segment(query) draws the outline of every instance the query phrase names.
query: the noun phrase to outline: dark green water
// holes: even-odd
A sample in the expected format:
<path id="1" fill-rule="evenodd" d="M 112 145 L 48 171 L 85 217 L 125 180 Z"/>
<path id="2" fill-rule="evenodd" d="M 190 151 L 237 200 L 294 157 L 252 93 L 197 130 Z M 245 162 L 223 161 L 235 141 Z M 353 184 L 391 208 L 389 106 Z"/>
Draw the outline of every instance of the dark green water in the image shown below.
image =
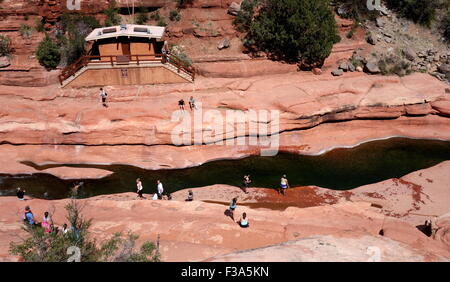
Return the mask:
<path id="1" fill-rule="evenodd" d="M 346 190 L 392 178 L 398 178 L 415 171 L 433 166 L 445 160 L 450 160 L 450 142 L 431 140 L 420 140 L 400 138 L 390 138 L 392 139 L 369 142 L 350 149 L 336 149 L 319 156 L 305 156 L 282 153 L 274 157 L 263 157 L 257 156 L 236 160 L 214 161 L 195 168 L 151 171 L 129 166 L 116 165 L 110 166 L 95 165 L 95 166 L 79 165 L 75 167 L 92 167 L 105 169 L 115 172 L 111 176 L 96 180 L 82 180 L 84 185 L 80 192 L 80 197 L 90 197 L 95 195 L 128 192 L 136 192 L 135 178 L 140 177 L 143 183 L 145 193 L 156 193 L 156 180 L 160 179 L 164 185 L 165 191 L 173 192 L 184 188 L 199 187 L 216 184 L 241 185 L 244 174 L 251 174 L 252 186 L 278 188 L 280 177 L 286 173 L 291 186 L 314 185 L 326 188 L 341 190 Z M 0 176 L 0 195 L 15 195 L 15 189 L 19 186 L 27 190 L 27 194 L 36 197 L 43 197 L 44 193 L 48 191 L 48 196 L 53 199 L 67 197 L 71 188 L 76 181 L 64 181 L 47 174 L 36 174 L 29 176 Z M 40 169 L 45 169 L 52 166 L 47 166 Z"/>

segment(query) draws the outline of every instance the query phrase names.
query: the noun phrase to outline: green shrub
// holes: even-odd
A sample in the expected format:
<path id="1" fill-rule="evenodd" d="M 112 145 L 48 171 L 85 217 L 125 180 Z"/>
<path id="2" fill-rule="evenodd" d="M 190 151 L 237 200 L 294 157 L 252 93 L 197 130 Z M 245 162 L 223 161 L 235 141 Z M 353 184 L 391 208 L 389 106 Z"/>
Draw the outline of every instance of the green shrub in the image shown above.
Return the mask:
<path id="1" fill-rule="evenodd" d="M 60 49 L 54 41 L 47 35 L 45 37 L 40 43 L 37 49 L 36 55 L 41 65 L 45 67 L 45 68 L 49 70 L 54 69 L 58 66 L 59 63 L 61 58 L 61 54 Z"/>
<path id="2" fill-rule="evenodd" d="M 114 0 L 110 2 L 108 8 L 103 11 L 103 12 L 106 16 L 105 22 L 105 26 L 112 26 L 119 25 L 121 22 L 121 18 L 119 14 L 119 8 L 117 8 L 116 1 Z"/>
<path id="3" fill-rule="evenodd" d="M 39 18 L 36 18 L 35 21 L 35 30 L 38 32 L 44 32 L 45 30 L 43 21 Z"/>
<path id="4" fill-rule="evenodd" d="M 395 55 L 388 55 L 384 57 L 383 57 L 379 60 L 378 65 L 382 74 L 385 75 L 393 75 L 404 76 L 409 74 L 412 72 L 410 63 Z"/>
<path id="5" fill-rule="evenodd" d="M 164 18 L 162 17 L 158 20 L 157 25 L 160 26 L 167 26 L 167 23 L 166 23 Z"/>
<path id="6" fill-rule="evenodd" d="M 0 35 L 0 56 L 5 56 L 10 54 L 11 52 L 11 40 L 8 36 Z"/>
<path id="7" fill-rule="evenodd" d="M 67 254 L 69 247 L 75 247 L 79 248 L 80 258 L 80 262 L 156 262 L 160 261 L 160 257 L 155 245 L 151 242 L 147 241 L 138 250 L 134 250 L 138 236 L 130 232 L 124 236 L 122 233 L 116 233 L 109 239 L 101 244 L 97 244 L 96 240 L 91 238 L 91 233 L 89 229 L 92 221 L 84 219 L 81 214 L 82 207 L 74 200 L 65 206 L 67 214 L 66 218 L 70 224 L 71 228 L 66 234 L 58 234 L 54 232 L 49 233 L 45 233 L 43 228 L 37 226 L 32 227 L 26 223 L 23 229 L 30 235 L 27 239 L 23 239 L 21 243 L 10 242 L 10 253 L 14 255 L 19 255 L 26 262 L 66 262 L 71 255 Z"/>
<path id="8" fill-rule="evenodd" d="M 337 25 L 333 13 L 329 8 L 327 0 L 267 0 L 262 2 L 258 2 L 259 8 L 259 13 L 251 20 L 244 43 L 251 51 L 263 51 L 269 54 L 271 58 L 293 62 L 299 62 L 302 67 L 310 67 L 323 64 L 324 60 L 330 55 L 333 44 L 339 40 Z"/>
<path id="9" fill-rule="evenodd" d="M 27 38 L 31 37 L 32 33 L 32 28 L 29 26 L 25 24 L 21 24 L 19 31 L 19 32 L 22 37 L 23 38 Z"/>
<path id="10" fill-rule="evenodd" d="M 412 20 L 416 23 L 429 27 L 431 23 L 434 19 L 436 14 L 436 9 L 440 4 L 439 0 L 386 0 L 388 7 L 392 9 L 404 17 Z"/>
<path id="11" fill-rule="evenodd" d="M 149 18 L 146 13 L 138 13 L 136 19 L 136 24 L 141 25 L 145 24 L 149 19 Z"/>
<path id="12" fill-rule="evenodd" d="M 181 47 L 177 45 L 173 45 L 171 46 L 170 47 L 170 53 L 173 54 L 178 57 L 183 65 L 187 67 L 191 66 L 193 62 Z"/>
<path id="13" fill-rule="evenodd" d="M 172 21 L 180 21 L 181 17 L 180 13 L 176 10 L 171 10 L 169 14 L 169 19 Z"/>
<path id="14" fill-rule="evenodd" d="M 157 11 L 155 12 L 150 15 L 150 19 L 157 21 L 158 21 L 162 18 L 161 17 L 159 13 L 159 11 Z"/>
<path id="15" fill-rule="evenodd" d="M 450 8 L 447 12 L 447 14 L 443 17 L 442 21 L 441 26 L 443 33 L 444 38 L 449 42 L 450 42 Z"/>

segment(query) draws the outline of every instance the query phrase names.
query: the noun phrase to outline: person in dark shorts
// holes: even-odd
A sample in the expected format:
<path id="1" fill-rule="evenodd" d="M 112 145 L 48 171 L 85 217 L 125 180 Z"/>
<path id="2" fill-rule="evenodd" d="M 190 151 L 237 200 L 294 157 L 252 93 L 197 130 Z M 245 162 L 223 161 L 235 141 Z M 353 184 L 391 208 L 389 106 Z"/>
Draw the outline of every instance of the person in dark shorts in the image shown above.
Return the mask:
<path id="1" fill-rule="evenodd" d="M 191 110 L 197 109 L 196 102 L 194 98 L 193 97 L 192 95 L 189 100 L 190 111 Z"/>
<path id="2" fill-rule="evenodd" d="M 280 182 L 280 188 L 279 192 L 284 195 L 286 194 L 286 189 L 289 188 L 289 184 L 287 179 L 286 176 L 287 175 L 283 175 Z"/>
<path id="3" fill-rule="evenodd" d="M 100 96 L 102 100 L 102 103 L 104 107 L 108 107 L 106 103 L 107 93 L 102 89 L 104 88 L 100 88 Z"/>
<path id="4" fill-rule="evenodd" d="M 185 110 L 184 107 L 185 103 L 183 99 L 182 99 L 178 101 L 178 103 L 180 110 L 184 111 Z"/>

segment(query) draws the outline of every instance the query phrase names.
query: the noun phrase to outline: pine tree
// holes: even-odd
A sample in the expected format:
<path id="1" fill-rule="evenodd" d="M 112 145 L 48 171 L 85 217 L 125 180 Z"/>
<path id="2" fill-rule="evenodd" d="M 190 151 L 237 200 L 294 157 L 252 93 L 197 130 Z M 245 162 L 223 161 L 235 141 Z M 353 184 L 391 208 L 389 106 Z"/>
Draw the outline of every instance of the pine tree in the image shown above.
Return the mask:
<path id="1" fill-rule="evenodd" d="M 339 39 L 337 32 L 337 25 L 332 12 L 326 0 L 266 0 L 258 1 L 257 6 L 258 11 L 255 17 L 251 11 L 249 14 L 249 9 L 255 10 L 253 6 L 254 1 L 246 0 L 251 2 L 244 4 L 245 8 L 242 13 L 246 13 L 245 17 L 252 17 L 251 22 L 242 18 L 242 14 L 238 16 L 240 22 L 245 24 L 240 27 L 248 26 L 246 38 L 244 40 L 244 44 L 252 50 L 257 51 L 263 51 L 270 55 L 274 59 L 300 63 L 303 66 L 310 67 L 323 64 L 324 60 L 330 55 L 333 46 Z"/>
<path id="2" fill-rule="evenodd" d="M 58 65 L 60 61 L 61 57 L 61 53 L 59 48 L 55 42 L 49 37 L 51 36 L 46 35 L 45 37 L 40 43 L 37 49 L 36 55 L 41 65 L 43 65 L 47 70 L 55 69 Z"/>

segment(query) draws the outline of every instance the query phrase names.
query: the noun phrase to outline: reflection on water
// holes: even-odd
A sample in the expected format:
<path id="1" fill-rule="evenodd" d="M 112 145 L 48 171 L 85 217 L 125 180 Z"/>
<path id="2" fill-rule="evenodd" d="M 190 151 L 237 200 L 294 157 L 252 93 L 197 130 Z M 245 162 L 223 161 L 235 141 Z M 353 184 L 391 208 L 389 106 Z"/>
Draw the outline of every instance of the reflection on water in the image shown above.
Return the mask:
<path id="1" fill-rule="evenodd" d="M 173 192 L 181 189 L 218 184 L 241 185 L 243 174 L 251 174 L 252 186 L 273 188 L 277 188 L 282 174 L 286 174 L 291 186 L 315 185 L 326 188 L 341 190 L 346 190 L 392 178 L 397 178 L 418 170 L 430 167 L 446 160 L 450 160 L 450 142 L 431 140 L 420 140 L 400 138 L 369 142 L 350 149 L 337 149 L 318 156 L 306 156 L 283 153 L 273 157 L 254 156 L 238 160 L 227 160 L 211 162 L 198 167 L 183 169 L 162 170 L 152 171 L 124 165 L 103 166 L 75 165 L 73 167 L 88 167 L 106 169 L 115 173 L 102 179 L 92 180 L 83 180 L 84 184 L 79 190 L 79 197 L 89 197 L 97 195 L 135 191 L 135 178 L 140 177 L 144 186 L 144 193 L 156 193 L 156 180 L 160 179 L 163 183 L 166 191 Z M 70 189 L 80 180 L 66 181 L 47 174 L 39 174 L 16 176 L 0 176 L 0 195 L 14 195 L 16 187 L 21 187 L 26 190 L 28 195 L 42 198 L 46 191 L 50 199 L 68 197 Z M 44 169 L 51 166 L 39 168 Z"/>

